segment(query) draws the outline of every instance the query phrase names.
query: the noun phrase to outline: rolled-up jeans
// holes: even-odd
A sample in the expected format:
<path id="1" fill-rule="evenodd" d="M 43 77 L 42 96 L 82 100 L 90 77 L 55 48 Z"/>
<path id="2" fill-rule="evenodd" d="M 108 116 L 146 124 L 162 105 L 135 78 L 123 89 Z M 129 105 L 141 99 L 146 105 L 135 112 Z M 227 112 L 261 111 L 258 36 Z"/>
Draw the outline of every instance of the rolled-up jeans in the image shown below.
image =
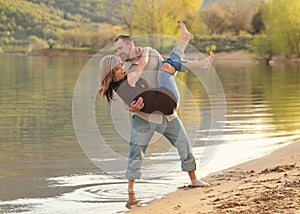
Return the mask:
<path id="1" fill-rule="evenodd" d="M 158 86 L 160 87 L 164 87 L 170 90 L 174 95 L 176 99 L 177 107 L 180 101 L 180 96 L 176 83 L 174 76 L 175 75 L 159 70 L 158 71 Z M 172 67 L 174 67 L 176 71 L 182 72 L 186 72 L 187 70 L 187 60 L 183 60 L 184 55 L 182 51 L 177 48 L 174 48 L 170 53 L 167 59 L 162 61 L 159 65 L 160 66 L 165 63 L 169 63 Z"/>
<path id="2" fill-rule="evenodd" d="M 141 174 L 141 168 L 145 153 L 151 139 L 155 131 L 160 133 L 169 140 L 169 141 L 178 151 L 181 162 L 181 167 L 183 171 L 192 171 L 196 170 L 196 163 L 194 157 L 192 153 L 192 147 L 186 132 L 183 125 L 178 117 L 170 121 L 163 117 L 163 122 L 160 124 L 152 123 L 148 121 L 143 119 L 136 115 L 133 115 L 132 119 L 130 149 L 128 159 L 128 164 L 126 174 L 126 178 L 129 180 L 134 180 L 140 178 Z"/>

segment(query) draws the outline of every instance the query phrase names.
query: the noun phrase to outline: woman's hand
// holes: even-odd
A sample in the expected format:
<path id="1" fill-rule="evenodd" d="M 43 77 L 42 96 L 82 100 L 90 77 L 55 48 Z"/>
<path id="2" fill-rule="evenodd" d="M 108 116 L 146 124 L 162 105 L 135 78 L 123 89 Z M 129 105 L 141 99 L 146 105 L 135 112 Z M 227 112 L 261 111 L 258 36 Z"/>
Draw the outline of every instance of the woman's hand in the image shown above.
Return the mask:
<path id="1" fill-rule="evenodd" d="M 144 64 L 145 65 L 148 63 L 149 59 L 149 53 L 152 48 L 148 47 L 144 47 L 142 50 L 142 54 L 140 59 L 139 62 L 140 63 Z"/>
<path id="2" fill-rule="evenodd" d="M 141 47 L 135 47 L 135 53 L 137 57 L 140 57 L 141 56 L 143 52 L 143 48 Z"/>
<path id="3" fill-rule="evenodd" d="M 134 70 L 127 75 L 127 79 L 128 83 L 131 87 L 135 87 L 136 82 L 139 80 L 148 63 L 149 59 L 149 53 L 152 48 L 148 47 L 144 47 L 146 48 L 143 48 L 142 56 L 140 57 L 138 65 L 136 66 Z"/>

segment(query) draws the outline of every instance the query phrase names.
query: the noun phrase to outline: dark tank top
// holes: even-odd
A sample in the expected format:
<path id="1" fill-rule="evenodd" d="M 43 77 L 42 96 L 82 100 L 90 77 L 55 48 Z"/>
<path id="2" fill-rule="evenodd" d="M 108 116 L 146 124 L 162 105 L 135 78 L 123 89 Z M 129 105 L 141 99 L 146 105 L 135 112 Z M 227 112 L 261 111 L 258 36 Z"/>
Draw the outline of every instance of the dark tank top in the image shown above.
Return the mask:
<path id="1" fill-rule="evenodd" d="M 154 88 L 150 88 L 145 80 L 141 78 L 136 83 L 135 87 L 131 87 L 129 84 L 126 76 L 123 80 L 119 81 L 114 89 L 123 101 L 124 101 L 129 107 L 132 101 L 136 101 L 139 97 L 143 97 L 144 107 L 140 111 L 147 113 L 152 113 L 157 111 L 163 113 L 164 115 L 168 115 L 173 114 L 175 109 L 176 109 L 177 105 L 175 97 L 171 91 L 164 87 Z"/>

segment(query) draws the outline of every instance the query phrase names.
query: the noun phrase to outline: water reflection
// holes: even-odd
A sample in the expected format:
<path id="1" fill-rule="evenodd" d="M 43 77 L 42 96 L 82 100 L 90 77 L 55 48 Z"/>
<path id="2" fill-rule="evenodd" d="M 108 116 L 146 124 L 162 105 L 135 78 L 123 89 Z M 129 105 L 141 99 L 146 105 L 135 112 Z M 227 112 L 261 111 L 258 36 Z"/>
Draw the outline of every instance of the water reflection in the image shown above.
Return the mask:
<path id="1" fill-rule="evenodd" d="M 50 210 L 57 213 L 69 206 L 67 212 L 79 213 L 88 210 L 106 213 L 123 212 L 128 199 L 125 180 L 116 179 L 106 175 L 90 163 L 83 153 L 75 136 L 72 121 L 72 98 L 75 85 L 80 72 L 89 59 L 82 57 L 44 57 L 10 56 L 3 55 L 0 59 L 1 74 L 0 83 L 0 183 L 1 195 L 0 208 L 5 213 L 10 213 L 24 211 L 30 213 L 46 213 Z M 223 85 L 226 97 L 227 108 L 226 121 L 221 145 L 213 158 L 209 159 L 203 151 L 204 146 L 214 145 L 217 140 L 210 136 L 211 106 L 212 102 L 218 104 L 219 100 L 210 100 L 202 84 L 193 73 L 181 74 L 177 75 L 180 90 L 186 96 L 182 96 L 180 114 L 190 137 L 195 143 L 194 151 L 200 166 L 199 175 L 203 176 L 214 171 L 228 167 L 266 153 L 277 147 L 300 139 L 300 66 L 296 64 L 266 67 L 262 65 L 240 65 L 216 64 L 215 68 Z M 137 185 L 136 198 L 144 202 L 174 190 L 186 182 L 186 174 L 181 172 L 176 150 L 170 150 L 171 147 L 167 141 L 156 135 L 154 140 L 158 142 L 151 144 L 147 157 L 150 162 L 159 160 L 161 164 L 156 164 L 149 168 L 150 172 L 172 165 L 179 166 L 157 180 L 143 180 Z M 130 118 L 127 113 L 122 113 L 118 110 L 114 116 L 119 120 L 120 126 L 116 128 L 111 122 L 111 111 L 105 102 L 97 98 L 95 111 L 99 128 L 113 149 L 126 158 L 128 151 L 128 133 Z M 184 90 L 185 86 L 189 89 L 188 95 Z M 214 130 L 216 134 L 221 130 Z"/>
<path id="2" fill-rule="evenodd" d="M 228 118 L 230 122 L 234 122 L 239 117 L 238 121 L 245 122 L 250 119 L 248 122 L 252 127 L 257 124 L 257 129 L 270 129 L 276 131 L 294 131 L 299 130 L 299 105 L 298 101 L 300 97 L 300 78 L 299 65 L 295 64 L 289 65 L 278 65 L 269 67 L 262 65 L 258 65 L 246 67 L 241 67 L 238 69 L 224 68 L 220 69 L 216 68 L 219 72 L 220 77 L 224 86 L 227 102 Z"/>

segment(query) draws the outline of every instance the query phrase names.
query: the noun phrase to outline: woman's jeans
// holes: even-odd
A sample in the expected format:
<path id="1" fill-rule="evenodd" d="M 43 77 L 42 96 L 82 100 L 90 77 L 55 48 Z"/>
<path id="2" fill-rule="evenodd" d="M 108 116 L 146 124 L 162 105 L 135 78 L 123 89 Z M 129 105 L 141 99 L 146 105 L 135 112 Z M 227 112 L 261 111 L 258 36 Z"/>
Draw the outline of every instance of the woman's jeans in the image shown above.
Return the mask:
<path id="1" fill-rule="evenodd" d="M 169 73 L 158 70 L 158 87 L 164 87 L 170 90 L 174 95 L 176 99 L 177 107 L 180 101 L 180 96 L 176 83 L 175 79 L 173 74 L 169 74 Z M 185 72 L 187 71 L 187 61 L 183 59 L 183 52 L 178 49 L 179 48 L 174 48 L 169 55 L 167 59 L 161 62 L 159 66 L 160 66 L 165 63 L 168 63 L 174 67 L 176 71 Z"/>

